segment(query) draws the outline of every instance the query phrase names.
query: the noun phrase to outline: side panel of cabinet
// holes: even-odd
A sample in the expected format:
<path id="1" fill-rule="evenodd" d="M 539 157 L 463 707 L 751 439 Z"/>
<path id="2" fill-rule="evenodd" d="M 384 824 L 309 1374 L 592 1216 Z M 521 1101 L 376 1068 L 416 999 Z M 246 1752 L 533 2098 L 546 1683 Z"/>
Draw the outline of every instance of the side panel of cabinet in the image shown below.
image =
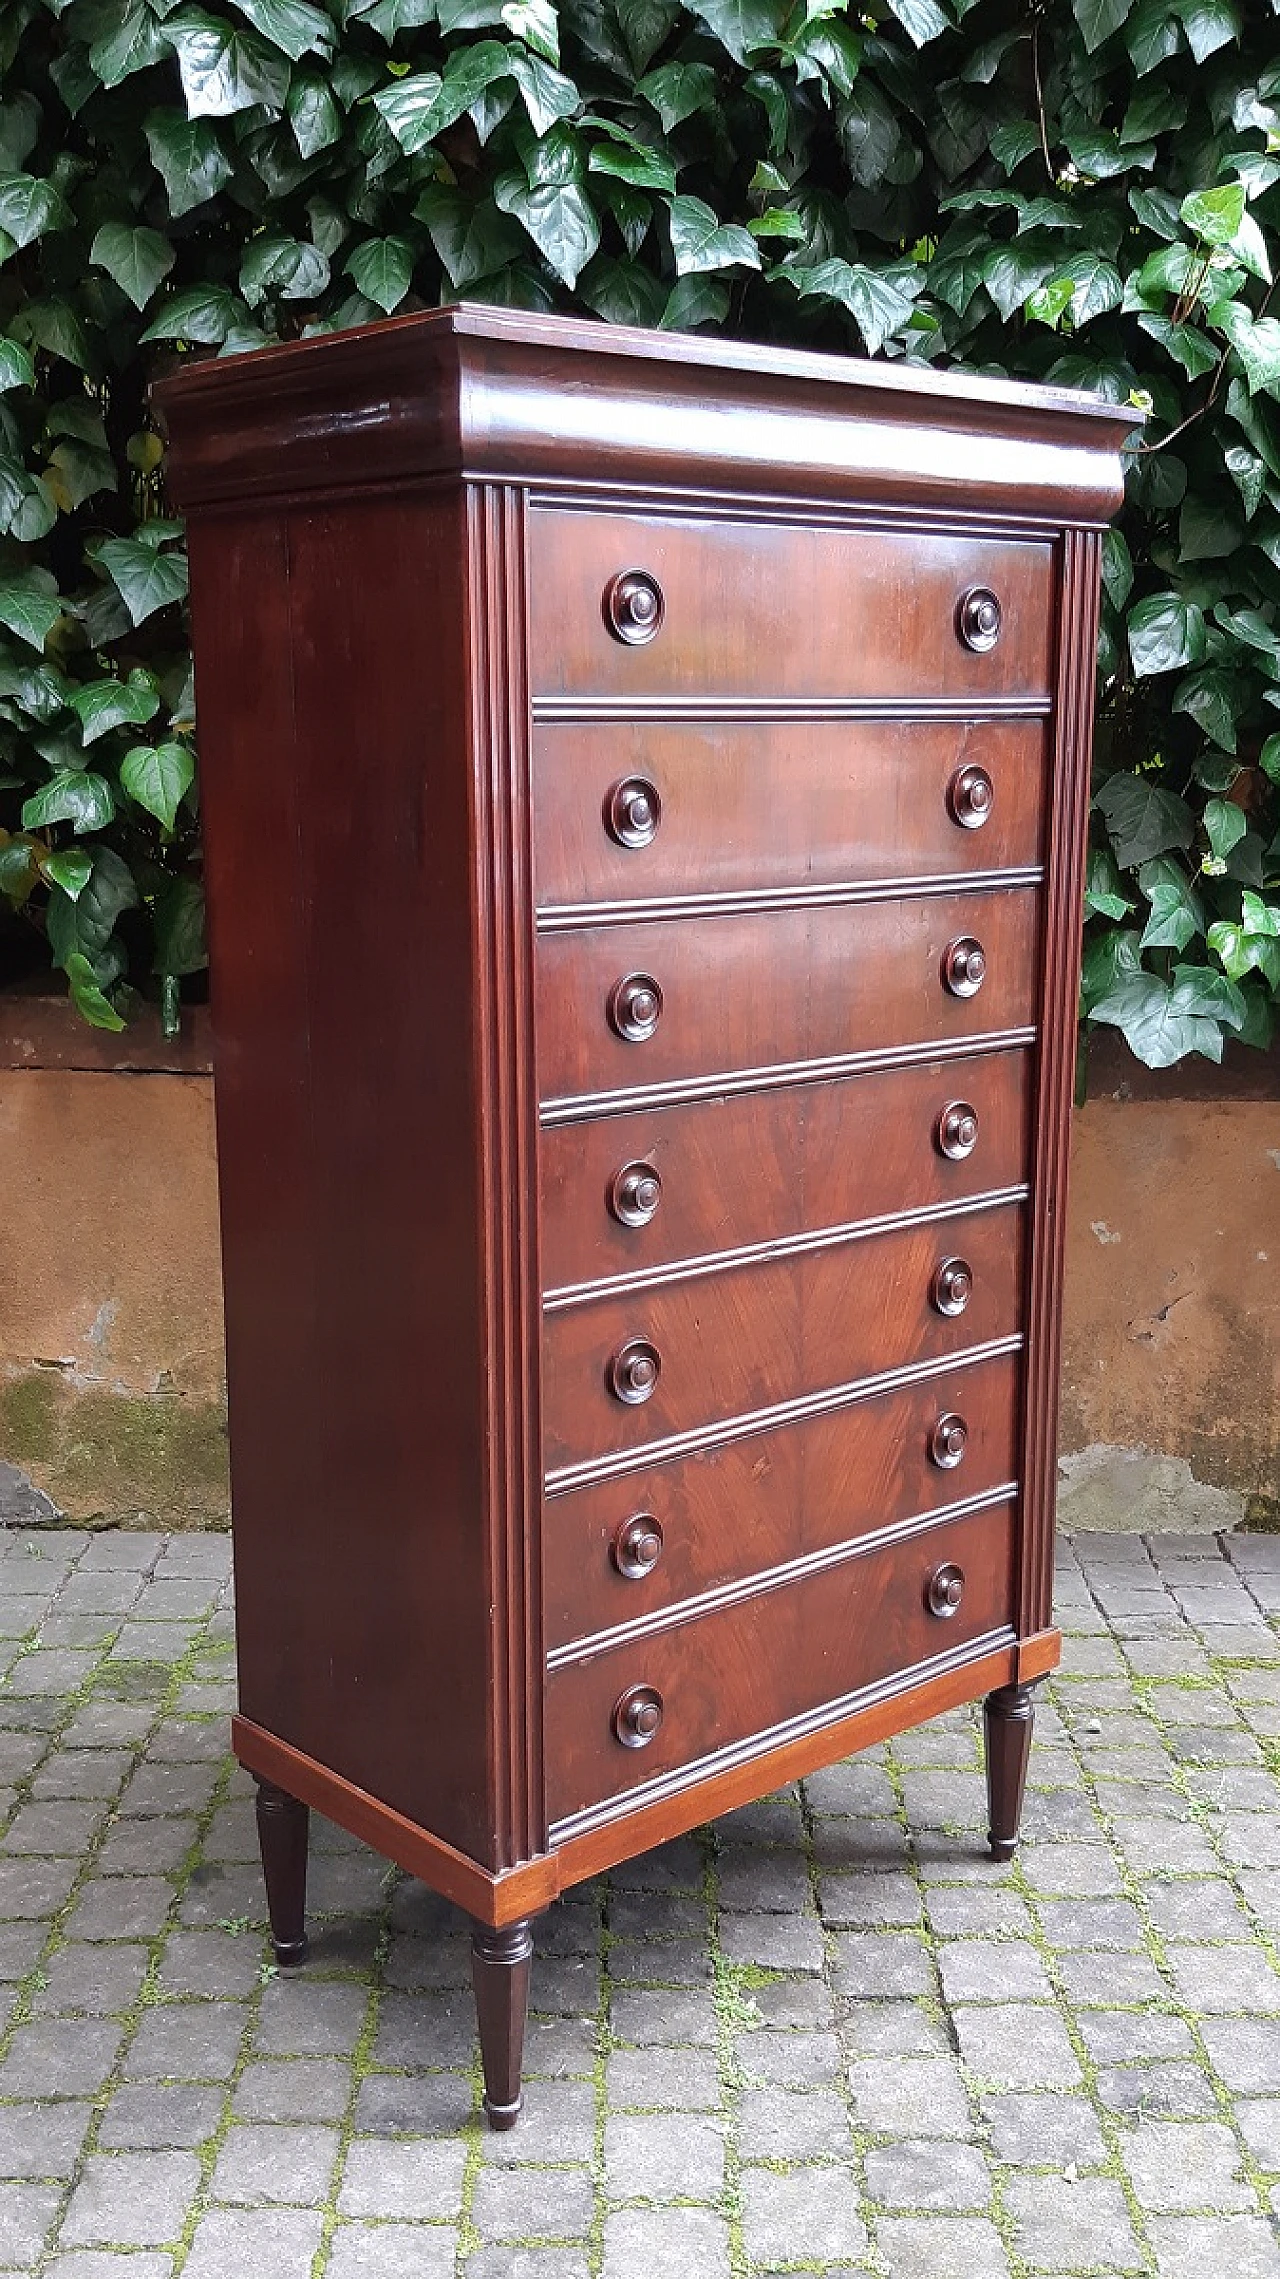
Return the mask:
<path id="1" fill-rule="evenodd" d="M 465 519 L 460 498 L 321 504 L 253 519 L 198 518 L 191 538 L 211 928 L 242 1710 L 256 1723 L 463 1850 L 492 1863 L 498 1841 L 489 1719 L 491 1632 L 482 1517 L 486 1485 L 484 1277 L 477 1232 L 479 1058 L 471 1009 L 475 933 L 464 636 Z"/>

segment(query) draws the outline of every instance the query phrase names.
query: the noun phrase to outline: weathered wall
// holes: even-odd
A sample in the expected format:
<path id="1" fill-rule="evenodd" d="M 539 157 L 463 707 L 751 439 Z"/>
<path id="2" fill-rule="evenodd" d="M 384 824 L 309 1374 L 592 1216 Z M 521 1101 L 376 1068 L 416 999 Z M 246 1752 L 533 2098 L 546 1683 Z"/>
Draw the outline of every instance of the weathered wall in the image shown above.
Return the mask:
<path id="1" fill-rule="evenodd" d="M 110 1072 L 111 1042 L 56 1028 L 44 1016 L 38 1032 L 0 1054 L 0 1174 L 5 1198 L 4 1269 L 0 1284 L 0 1511 L 198 1527 L 224 1521 L 227 1503 L 214 1139 L 206 1038 L 200 1021 L 168 1073 Z M 1103 1090 L 1093 1095 L 1075 1122 L 1064 1351 L 1062 1442 L 1069 1498 L 1073 1474 L 1115 1523 L 1186 1524 L 1177 1485 L 1190 1479 L 1233 1493 L 1202 1502 L 1203 1524 L 1231 1524 L 1250 1505 L 1254 1521 L 1280 1517 L 1280 1102 L 1114 1097 Z M 141 1061 L 166 1057 L 156 1037 L 133 1048 Z M 1144 1466 L 1134 1452 L 1177 1462 Z"/>

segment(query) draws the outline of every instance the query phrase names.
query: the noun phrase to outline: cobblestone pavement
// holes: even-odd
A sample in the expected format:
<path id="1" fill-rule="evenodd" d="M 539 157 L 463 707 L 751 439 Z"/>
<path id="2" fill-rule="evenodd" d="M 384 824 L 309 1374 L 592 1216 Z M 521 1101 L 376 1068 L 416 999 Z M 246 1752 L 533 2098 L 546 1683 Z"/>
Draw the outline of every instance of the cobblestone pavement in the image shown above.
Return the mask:
<path id="1" fill-rule="evenodd" d="M 506 2138 L 481 2130 L 464 1937 L 452 1913 L 332 1828 L 313 1829 L 313 1962 L 289 1979 L 268 1967 L 248 1783 L 224 1754 L 232 1656 L 225 1538 L 53 1533 L 0 1539 L 0 2270 L 81 2279 L 609 2279 L 713 2279 L 802 2268 L 846 2279 L 999 2279 L 1140 2272 L 1166 2279 L 1280 2279 L 1280 1538 L 1079 1537 L 1061 1553 L 1066 1672 L 1041 1698 L 1024 1850 L 1008 1870 L 985 1860 L 977 1720 L 957 1713 L 638 1862 L 559 1905 L 542 1925 L 530 2034 L 528 2119 Z"/>

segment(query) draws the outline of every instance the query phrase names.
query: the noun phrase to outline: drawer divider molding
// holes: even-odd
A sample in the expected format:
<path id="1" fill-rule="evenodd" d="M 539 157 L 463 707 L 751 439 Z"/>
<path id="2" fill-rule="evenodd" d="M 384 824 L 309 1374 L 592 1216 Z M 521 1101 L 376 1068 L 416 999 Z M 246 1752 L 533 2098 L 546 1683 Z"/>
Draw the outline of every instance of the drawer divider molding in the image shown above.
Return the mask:
<path id="1" fill-rule="evenodd" d="M 759 1755 L 778 1749 L 877 1705 L 910 1688 L 926 1684 L 1016 1644 L 1016 1633 L 1007 1623 L 958 1647 L 759 1732 L 695 1760 L 690 1760 L 647 1783 L 639 1785 L 549 1827 L 549 1841 L 553 1848 L 608 1822 L 677 1793 L 712 1775 L 727 1772 Z"/>
<path id="2" fill-rule="evenodd" d="M 591 1660 L 600 1654 L 682 1626 L 712 1612 L 771 1593 L 817 1573 L 843 1566 L 897 1543 L 923 1536 L 945 1525 L 993 1507 L 1017 1502 L 1018 1482 L 1010 1480 L 980 1494 L 890 1524 L 736 1580 L 638 1618 L 548 1650 L 546 1661 L 548 1671 Z"/>
<path id="3" fill-rule="evenodd" d="M 1053 697 L 1030 694 L 976 699 L 970 694 L 957 697 L 900 696 L 832 697 L 738 697 L 728 694 L 673 693 L 668 695 L 556 694 L 534 695 L 530 703 L 535 724 L 688 721 L 768 722 L 842 720 L 889 720 L 952 721 L 972 726 L 984 720 L 1043 719 L 1053 716 Z"/>
<path id="4" fill-rule="evenodd" d="M 537 931 L 543 934 L 557 934 L 611 925 L 678 918 L 750 915 L 779 910 L 836 907 L 882 901 L 891 901 L 1036 888 L 1045 877 L 1043 866 L 1029 865 L 998 870 L 804 886 L 543 906 L 536 913 Z"/>
<path id="5" fill-rule="evenodd" d="M 912 1207 L 895 1212 L 720 1252 L 682 1258 L 663 1266 L 547 1290 L 543 1302 L 544 1315 L 558 1314 L 604 1298 L 648 1291 L 740 1267 L 773 1262 L 835 1248 L 863 1239 L 1026 1203 L 1032 1190 L 1024 1181 L 1004 1189 Z"/>
<path id="6" fill-rule="evenodd" d="M 540 1105 L 540 1122 L 547 1128 L 606 1115 L 687 1103 L 743 1092 L 779 1088 L 802 1082 L 817 1082 L 865 1072 L 963 1060 L 983 1054 L 1023 1048 L 1035 1044 L 1039 1031 L 1032 1025 L 947 1039 L 930 1039 L 917 1044 L 719 1072 L 698 1078 L 676 1079 L 654 1085 L 549 1098 Z"/>
<path id="7" fill-rule="evenodd" d="M 545 1496 L 554 1497 L 579 1487 L 624 1476 L 653 1464 L 721 1446 L 774 1428 L 847 1407 L 984 1361 L 1019 1353 L 1025 1344 L 1021 1331 L 952 1354 L 940 1356 L 873 1375 L 693 1429 L 606 1456 L 549 1471 L 545 1479 Z"/>

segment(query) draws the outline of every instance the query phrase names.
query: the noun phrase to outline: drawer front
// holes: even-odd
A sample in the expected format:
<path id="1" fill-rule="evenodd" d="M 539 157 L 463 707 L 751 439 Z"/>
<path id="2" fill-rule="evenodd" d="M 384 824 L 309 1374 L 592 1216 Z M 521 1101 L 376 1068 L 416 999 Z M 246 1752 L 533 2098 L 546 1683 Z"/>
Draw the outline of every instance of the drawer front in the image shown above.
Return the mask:
<path id="1" fill-rule="evenodd" d="M 1040 722 L 985 720 L 968 723 L 907 721 L 669 722 L 543 725 L 534 734 L 535 891 L 541 907 L 933 877 L 1039 865 L 1042 859 L 1047 737 Z"/>
<path id="2" fill-rule="evenodd" d="M 844 1242 L 830 1249 L 698 1275 L 644 1291 L 593 1300 L 547 1315 L 544 1323 L 542 1393 L 545 1464 L 551 1473 L 886 1370 L 955 1353 L 1013 1333 L 1019 1326 L 1022 1290 L 1023 1210 L 1007 1205 L 929 1225 Z M 939 1270 L 957 1260 L 969 1271 L 967 1288 Z"/>
<path id="3" fill-rule="evenodd" d="M 548 1290 L 657 1269 L 679 1259 L 712 1254 L 913 1208 L 930 1208 L 1017 1185 L 1027 1177 L 1033 1067 L 1029 1050 L 1017 1050 L 915 1068 L 883 1071 L 569 1123 L 548 1129 L 541 1137 L 542 1271 Z"/>
<path id="4" fill-rule="evenodd" d="M 554 1824 L 793 1719 L 822 1723 L 824 1707 L 1006 1626 L 1011 1619 L 1016 1522 L 1013 1506 L 1000 1506 L 956 1521 L 647 1637 L 551 1670 L 546 1685 L 546 1755 L 549 1816 Z M 941 1605 L 957 1569 L 962 1580 L 959 1605 L 949 1614 L 930 1610 L 930 1587 Z M 641 1735 L 660 1717 L 650 1738 Z"/>
<path id="5" fill-rule="evenodd" d="M 1018 1476 L 1021 1365 L 1017 1355 L 952 1368 L 904 1390 L 750 1436 L 717 1449 L 641 1469 L 623 1478 L 547 1499 L 543 1527 L 545 1632 L 549 1648 L 653 1616 L 691 1597 L 956 1502 L 1004 1488 Z M 933 1453 L 940 1421 L 957 1416 L 966 1428 L 959 1460 L 940 1467 Z"/>
<path id="6" fill-rule="evenodd" d="M 1050 688 L 1055 553 L 1049 542 L 827 526 L 538 508 L 529 516 L 531 675 L 534 698 L 585 692 L 610 697 L 712 696 L 956 698 L 1046 698 Z M 999 634 L 992 647 L 971 647 L 960 625 L 965 597 L 975 592 L 994 595 L 1000 612 Z"/>
<path id="7" fill-rule="evenodd" d="M 538 1083 L 543 1100 L 612 1093 L 734 1072 L 954 1040 L 1033 1025 L 1038 1001 L 1039 897 L 1031 890 L 1001 890 L 841 907 L 629 923 L 546 936 L 537 945 Z M 977 942 L 986 968 L 977 993 L 965 993 L 954 945 Z"/>

